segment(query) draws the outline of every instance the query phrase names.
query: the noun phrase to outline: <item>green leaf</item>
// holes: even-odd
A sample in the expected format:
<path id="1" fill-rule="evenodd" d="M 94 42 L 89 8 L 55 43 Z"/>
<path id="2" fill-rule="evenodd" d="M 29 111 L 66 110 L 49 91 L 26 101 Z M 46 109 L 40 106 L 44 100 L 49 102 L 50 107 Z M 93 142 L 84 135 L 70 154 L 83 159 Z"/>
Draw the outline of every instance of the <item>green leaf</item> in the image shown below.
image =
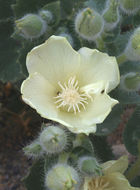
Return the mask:
<path id="1" fill-rule="evenodd" d="M 128 122 L 125 128 L 123 135 L 123 140 L 125 145 L 127 149 L 131 154 L 136 155 L 138 154 L 138 142 L 140 139 L 140 106 L 138 106 L 135 110 Z"/>
<path id="2" fill-rule="evenodd" d="M 140 187 L 140 176 L 137 176 L 131 183 L 132 186 L 135 187 Z"/>
<path id="3" fill-rule="evenodd" d="M 20 18 L 24 16 L 25 14 L 32 13 L 37 13 L 40 8 L 41 8 L 47 3 L 51 2 L 51 0 L 23 0 L 25 1 L 21 0 L 16 0 L 16 3 L 12 5 L 13 10 L 16 17 L 16 18 Z"/>
<path id="4" fill-rule="evenodd" d="M 96 135 L 100 136 L 104 136 L 108 135 L 114 131 L 118 126 L 119 122 L 120 124 L 121 119 L 121 115 L 123 112 L 124 107 L 120 104 L 116 105 L 115 106 L 112 110 L 110 114 L 108 116 L 103 123 L 97 125 L 97 130 L 95 134 Z"/>
<path id="5" fill-rule="evenodd" d="M 1 20 L 11 17 L 13 15 L 12 10 L 10 6 L 14 1 L 15 0 L 5 0 L 7 1 L 3 0 L 0 0 L 0 6 L 1 4 L 0 9 L 0 20 Z"/>
<path id="6" fill-rule="evenodd" d="M 0 47 L 0 80 L 4 82 L 11 81 L 11 82 L 15 82 L 23 77 L 20 69 L 20 65 L 16 63 L 17 55 L 18 57 L 17 51 L 20 46 L 15 40 L 10 38 L 11 33 L 12 35 L 13 29 L 13 23 L 10 21 L 6 21 L 8 22 L 1 22 L 0 25 L 1 30 L 0 37 L 0 42 L 1 40 Z"/>
<path id="7" fill-rule="evenodd" d="M 28 176 L 26 176 L 23 180 L 27 189 L 28 190 L 46 190 L 46 188 L 44 186 L 44 161 L 45 160 L 41 159 L 37 161 L 36 161 L 31 168 L 29 173 Z"/>

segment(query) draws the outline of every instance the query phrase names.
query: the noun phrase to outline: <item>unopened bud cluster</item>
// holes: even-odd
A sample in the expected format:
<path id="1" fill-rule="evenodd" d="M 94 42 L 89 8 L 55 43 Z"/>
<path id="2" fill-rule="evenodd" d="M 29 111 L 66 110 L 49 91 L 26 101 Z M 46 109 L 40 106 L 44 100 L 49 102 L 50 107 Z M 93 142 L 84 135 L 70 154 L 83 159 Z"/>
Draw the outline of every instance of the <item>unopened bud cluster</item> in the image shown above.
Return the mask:
<path id="1" fill-rule="evenodd" d="M 50 125 L 52 126 L 45 127 L 43 131 L 40 134 L 37 140 L 36 140 L 29 145 L 24 148 L 23 150 L 25 153 L 27 155 L 31 157 L 38 157 L 43 155 L 44 154 L 57 154 L 64 151 L 66 149 L 68 142 L 68 136 L 65 131 L 65 130 L 59 127 L 60 126 L 56 126 Z"/>

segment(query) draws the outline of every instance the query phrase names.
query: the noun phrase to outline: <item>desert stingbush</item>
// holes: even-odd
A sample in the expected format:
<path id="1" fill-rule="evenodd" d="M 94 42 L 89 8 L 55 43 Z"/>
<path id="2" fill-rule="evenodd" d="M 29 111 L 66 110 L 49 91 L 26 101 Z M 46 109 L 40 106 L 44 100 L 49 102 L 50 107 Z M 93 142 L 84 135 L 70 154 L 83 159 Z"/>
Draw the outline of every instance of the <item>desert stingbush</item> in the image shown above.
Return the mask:
<path id="1" fill-rule="evenodd" d="M 43 190 L 47 189 L 54 190 L 70 190 L 87 189 L 104 190 L 108 189 L 121 190 L 140 189 L 139 177 L 140 157 L 140 147 L 139 142 L 140 136 L 139 117 L 139 106 L 140 98 L 139 94 L 140 80 L 140 27 L 140 4 L 138 0 L 89 0 L 85 1 L 81 0 L 77 1 L 73 0 L 69 1 L 65 0 L 56 1 L 36 0 L 16 0 L 15 4 L 10 0 L 8 5 L 4 2 L 5 9 L 5 13 L 1 16 L 0 25 L 2 29 L 0 37 L 1 39 L 1 47 L 0 80 L 4 82 L 10 81 L 17 86 L 24 80 L 21 89 L 23 100 L 32 107 L 43 117 L 53 121 L 49 126 L 43 123 L 41 127 L 41 131 L 37 138 L 23 149 L 26 155 L 35 160 L 29 174 L 25 177 L 24 181 L 28 190 Z M 136 162 L 126 171 L 128 164 L 128 160 L 125 156 L 115 161 L 113 161 L 106 144 L 103 140 L 103 136 L 107 136 L 116 129 L 121 120 L 121 116 L 127 105 L 134 106 L 134 111 L 127 123 L 123 132 L 123 141 L 128 151 L 137 157 Z"/>

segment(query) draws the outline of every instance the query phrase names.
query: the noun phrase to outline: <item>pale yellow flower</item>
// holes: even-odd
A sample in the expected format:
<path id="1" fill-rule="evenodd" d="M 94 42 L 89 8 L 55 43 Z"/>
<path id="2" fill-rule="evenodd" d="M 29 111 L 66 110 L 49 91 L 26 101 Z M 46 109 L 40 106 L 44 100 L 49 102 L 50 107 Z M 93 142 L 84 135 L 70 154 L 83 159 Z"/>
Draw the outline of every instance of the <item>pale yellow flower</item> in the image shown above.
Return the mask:
<path id="1" fill-rule="evenodd" d="M 28 53 L 26 62 L 29 76 L 23 83 L 21 87 L 21 91 L 23 100 L 37 111 L 42 117 L 59 122 L 67 127 L 71 131 L 75 133 L 84 133 L 88 134 L 96 131 L 96 124 L 102 123 L 109 113 L 114 105 L 118 103 L 118 101 L 111 98 L 106 94 L 119 85 L 120 78 L 118 66 L 115 58 L 109 56 L 94 49 L 82 48 L 77 52 L 75 51 L 64 37 L 52 36 L 43 44 L 32 49 L 30 53 Z"/>
<path id="2" fill-rule="evenodd" d="M 127 169 L 128 165 L 128 160 L 127 156 L 122 156 L 119 160 L 113 161 L 109 161 L 103 164 L 102 165 L 103 172 L 103 176 L 87 178 L 85 178 L 85 181 L 83 187 L 80 189 L 83 190 L 140 190 L 140 188 L 132 187 L 129 183 L 125 176 L 123 174 L 126 169 Z"/>

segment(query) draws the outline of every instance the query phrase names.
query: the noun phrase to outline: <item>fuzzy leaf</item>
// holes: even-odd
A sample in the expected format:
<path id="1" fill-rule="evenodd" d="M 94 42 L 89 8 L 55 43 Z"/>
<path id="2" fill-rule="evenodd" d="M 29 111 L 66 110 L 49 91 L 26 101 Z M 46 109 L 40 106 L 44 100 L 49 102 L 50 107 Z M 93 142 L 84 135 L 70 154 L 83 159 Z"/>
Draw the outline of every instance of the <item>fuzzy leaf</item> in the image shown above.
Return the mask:
<path id="1" fill-rule="evenodd" d="M 46 190 L 46 188 L 44 186 L 44 161 L 45 160 L 41 159 L 37 161 L 36 161 L 31 168 L 29 173 L 28 176 L 26 176 L 23 180 L 27 189 L 28 190 Z"/>
<path id="2" fill-rule="evenodd" d="M 23 77 L 20 69 L 20 65 L 16 63 L 17 55 L 18 57 L 17 50 L 20 46 L 16 41 L 10 38 L 11 33 L 12 35 L 13 29 L 12 24 L 14 24 L 10 21 L 6 21 L 8 22 L 1 22 L 0 25 L 1 30 L 0 39 L 1 43 L 0 44 L 0 80 L 4 82 L 5 82 L 9 81 L 14 82 L 22 78 Z"/>
<path id="3" fill-rule="evenodd" d="M 135 110 L 128 122 L 126 126 L 124 131 L 123 136 L 124 143 L 127 149 L 131 154 L 136 155 L 138 154 L 138 142 L 140 139 L 140 107 L 138 106 Z"/>
<path id="4" fill-rule="evenodd" d="M 121 115 L 123 112 L 123 106 L 121 104 L 117 104 L 119 105 L 116 105 L 108 116 L 103 123 L 97 125 L 97 130 L 95 134 L 96 135 L 100 136 L 104 136 L 108 135 L 114 131 L 118 126 L 119 122 L 120 124 L 121 119 Z"/>
<path id="5" fill-rule="evenodd" d="M 13 10 L 16 17 L 16 18 L 20 18 L 26 14 L 31 13 L 37 13 L 40 8 L 42 8 L 45 4 L 50 2 L 52 0 L 23 0 L 25 1 L 21 0 L 16 0 L 16 3 L 12 5 Z"/>

